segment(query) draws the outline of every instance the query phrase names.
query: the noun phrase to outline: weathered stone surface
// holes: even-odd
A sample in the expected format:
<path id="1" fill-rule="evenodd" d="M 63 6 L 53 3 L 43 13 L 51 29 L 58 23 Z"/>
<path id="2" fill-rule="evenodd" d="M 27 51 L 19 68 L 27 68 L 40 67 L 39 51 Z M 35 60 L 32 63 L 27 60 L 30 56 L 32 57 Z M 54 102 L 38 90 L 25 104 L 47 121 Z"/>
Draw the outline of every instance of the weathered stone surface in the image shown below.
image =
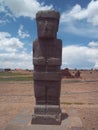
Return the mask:
<path id="1" fill-rule="evenodd" d="M 36 65 L 44 66 L 45 64 L 45 58 L 44 57 L 41 57 L 37 58 L 33 58 L 33 64 Z"/>
<path id="2" fill-rule="evenodd" d="M 48 65 L 53 66 L 60 66 L 61 64 L 61 59 L 59 58 L 49 58 L 47 62 Z"/>
<path id="3" fill-rule="evenodd" d="M 41 38 L 47 39 L 48 38 L 55 38 L 56 36 L 56 34 L 58 30 L 59 19 L 60 15 L 59 12 L 55 11 L 52 11 L 48 10 L 50 11 L 46 10 L 48 11 L 39 11 L 36 15 L 37 25 L 38 37 Z"/>
<path id="4" fill-rule="evenodd" d="M 61 73 L 59 72 L 34 72 L 33 74 L 34 80 L 39 80 L 52 81 L 57 81 L 61 80 Z"/>
<path id="5" fill-rule="evenodd" d="M 36 18 L 37 26 L 38 37 L 33 43 L 33 56 L 34 72 L 33 76 L 34 82 L 34 88 L 36 104 L 34 110 L 34 114 L 33 114 L 31 123 L 40 124 L 60 124 L 61 122 L 61 117 L 60 102 L 60 98 L 61 80 L 61 72 L 60 68 L 62 60 L 62 41 L 59 39 L 57 39 L 57 35 L 59 22 L 60 15 L 59 12 L 51 10 L 46 10 L 48 11 L 40 11 L 36 14 Z"/>
<path id="6" fill-rule="evenodd" d="M 44 19 L 49 18 L 50 18 L 59 20 L 60 16 L 60 15 L 57 11 L 53 10 L 55 11 L 49 11 L 51 10 L 47 11 L 49 10 L 45 11 L 41 11 L 36 14 L 36 19 L 46 18 Z"/>
<path id="7" fill-rule="evenodd" d="M 60 125 L 61 123 L 61 113 L 57 114 L 50 115 L 50 114 L 45 115 L 44 113 L 44 115 L 38 114 L 33 115 L 32 118 L 31 124 L 37 124 L 50 125 Z"/>
<path id="8" fill-rule="evenodd" d="M 61 123 L 61 111 L 59 106 L 57 105 L 36 105 L 35 109 L 34 107 L 34 112 L 31 123 L 34 124 L 43 124 L 46 125 L 44 124 L 50 125 L 48 124 L 53 125 L 51 124 L 56 125 L 60 125 Z"/>
<path id="9" fill-rule="evenodd" d="M 38 65 L 40 66 L 43 65 L 41 66 L 48 64 L 46 65 L 53 66 L 60 66 L 61 64 L 61 59 L 59 58 L 51 58 L 47 59 L 47 62 L 44 57 L 40 57 L 38 58 L 33 58 L 33 63 L 34 65 Z"/>
<path id="10" fill-rule="evenodd" d="M 54 81 L 56 82 L 50 81 L 52 82 L 42 81 L 37 82 L 39 81 L 35 81 L 34 84 L 35 96 L 36 100 L 36 104 L 41 104 L 39 105 L 44 104 L 59 105 L 60 103 L 60 99 L 59 101 L 60 95 L 60 86 L 61 82 L 59 81 Z"/>
<path id="11" fill-rule="evenodd" d="M 34 113 L 37 114 L 41 114 L 43 115 L 46 114 L 44 115 L 49 114 L 50 115 L 57 114 L 61 113 L 60 107 L 57 105 L 36 105 L 36 107 L 34 109 Z"/>
<path id="12" fill-rule="evenodd" d="M 46 110 L 46 105 L 36 105 L 36 107 L 34 109 L 34 113 L 37 114 L 43 114 L 41 115 L 45 114 Z"/>

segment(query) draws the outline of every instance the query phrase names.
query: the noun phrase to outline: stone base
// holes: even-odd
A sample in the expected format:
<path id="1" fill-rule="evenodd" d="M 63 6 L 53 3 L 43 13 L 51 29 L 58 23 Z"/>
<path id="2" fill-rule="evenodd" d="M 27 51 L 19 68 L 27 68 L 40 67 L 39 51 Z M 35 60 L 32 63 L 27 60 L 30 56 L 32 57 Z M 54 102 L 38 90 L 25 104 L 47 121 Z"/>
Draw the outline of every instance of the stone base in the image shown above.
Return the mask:
<path id="1" fill-rule="evenodd" d="M 60 125 L 61 123 L 61 113 L 60 106 L 58 105 L 36 105 L 34 109 L 34 115 L 33 113 L 31 124 L 43 124 L 50 125 L 48 124 L 53 125 Z"/>
<path id="2" fill-rule="evenodd" d="M 81 119 L 79 117 L 77 113 L 77 111 L 76 111 L 72 109 L 73 110 L 69 110 L 67 113 L 69 114 L 63 113 L 62 116 L 62 120 L 61 125 L 44 125 L 36 124 L 38 125 L 34 124 L 31 124 L 32 115 L 30 111 L 27 111 L 25 110 L 19 113 L 16 117 L 16 118 L 11 121 L 5 129 L 6 130 L 40 130 L 38 129 L 43 130 L 85 130 L 82 125 Z"/>
<path id="3" fill-rule="evenodd" d="M 60 125 L 61 123 L 61 115 L 56 115 L 58 116 L 54 115 L 40 115 L 36 114 L 38 115 L 33 115 L 33 117 L 31 123 L 31 124 L 35 124 L 46 125 Z"/>

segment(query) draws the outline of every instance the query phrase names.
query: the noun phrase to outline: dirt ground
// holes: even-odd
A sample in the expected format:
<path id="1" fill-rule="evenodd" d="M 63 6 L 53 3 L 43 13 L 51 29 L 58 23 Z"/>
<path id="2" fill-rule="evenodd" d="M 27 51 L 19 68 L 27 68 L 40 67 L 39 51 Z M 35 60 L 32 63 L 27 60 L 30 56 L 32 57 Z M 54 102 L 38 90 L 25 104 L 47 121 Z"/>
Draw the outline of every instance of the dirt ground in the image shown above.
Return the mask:
<path id="1" fill-rule="evenodd" d="M 61 92 L 61 108 L 65 110 L 66 111 L 71 108 L 71 109 L 75 109 L 77 110 L 80 117 L 86 130 L 98 130 L 98 71 L 82 71 L 81 74 L 81 78 L 77 79 L 62 79 Z M 16 82 L 0 82 L 0 130 L 4 130 L 4 129 L 7 125 L 18 113 L 24 109 L 29 109 L 27 110 L 33 111 L 34 104 L 35 104 L 33 88 L 33 81 L 18 81 Z"/>

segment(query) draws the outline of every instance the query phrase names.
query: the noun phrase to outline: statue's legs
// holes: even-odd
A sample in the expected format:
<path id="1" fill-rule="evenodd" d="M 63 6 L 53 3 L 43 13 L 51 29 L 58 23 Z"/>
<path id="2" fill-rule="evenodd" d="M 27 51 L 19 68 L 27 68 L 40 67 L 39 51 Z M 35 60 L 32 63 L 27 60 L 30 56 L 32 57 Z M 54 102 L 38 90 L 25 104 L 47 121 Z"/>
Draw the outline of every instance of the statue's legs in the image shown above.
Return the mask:
<path id="1" fill-rule="evenodd" d="M 42 105 L 46 104 L 46 94 L 45 81 L 34 81 L 34 86 L 35 96 L 36 104 L 38 105 Z"/>
<path id="2" fill-rule="evenodd" d="M 53 81 L 50 81 L 52 82 L 48 82 L 46 83 L 47 95 L 47 105 L 59 105 L 60 103 L 60 93 L 61 85 L 60 81 L 55 81 L 57 82 Z"/>
<path id="3" fill-rule="evenodd" d="M 34 89 L 35 93 L 36 103 L 38 105 L 45 105 L 43 104 L 48 105 L 59 105 L 60 103 L 60 98 L 59 100 L 60 96 L 61 82 L 59 81 L 56 82 L 52 81 L 48 82 L 50 81 L 46 82 L 48 81 L 34 81 Z"/>
<path id="4" fill-rule="evenodd" d="M 60 124 L 61 122 L 61 116 L 60 101 L 60 83 L 61 85 L 60 81 L 40 81 L 36 80 L 38 81 L 35 80 L 34 82 L 34 86 L 35 96 L 36 104 L 34 109 L 34 113 L 31 123 L 34 124 L 40 124 L 38 123 L 45 124 Z"/>

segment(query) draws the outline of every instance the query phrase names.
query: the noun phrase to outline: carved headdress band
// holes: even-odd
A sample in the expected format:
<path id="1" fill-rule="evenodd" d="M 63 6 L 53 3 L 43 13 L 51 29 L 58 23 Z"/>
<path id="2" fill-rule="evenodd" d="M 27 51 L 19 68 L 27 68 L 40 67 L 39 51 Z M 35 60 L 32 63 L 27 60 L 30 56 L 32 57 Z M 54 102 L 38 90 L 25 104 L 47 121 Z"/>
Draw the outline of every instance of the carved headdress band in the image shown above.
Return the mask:
<path id="1" fill-rule="evenodd" d="M 59 21 L 60 15 L 58 11 L 50 10 L 46 10 L 48 11 L 38 11 L 36 15 L 36 21 L 37 19 L 46 18 L 55 19 Z"/>

